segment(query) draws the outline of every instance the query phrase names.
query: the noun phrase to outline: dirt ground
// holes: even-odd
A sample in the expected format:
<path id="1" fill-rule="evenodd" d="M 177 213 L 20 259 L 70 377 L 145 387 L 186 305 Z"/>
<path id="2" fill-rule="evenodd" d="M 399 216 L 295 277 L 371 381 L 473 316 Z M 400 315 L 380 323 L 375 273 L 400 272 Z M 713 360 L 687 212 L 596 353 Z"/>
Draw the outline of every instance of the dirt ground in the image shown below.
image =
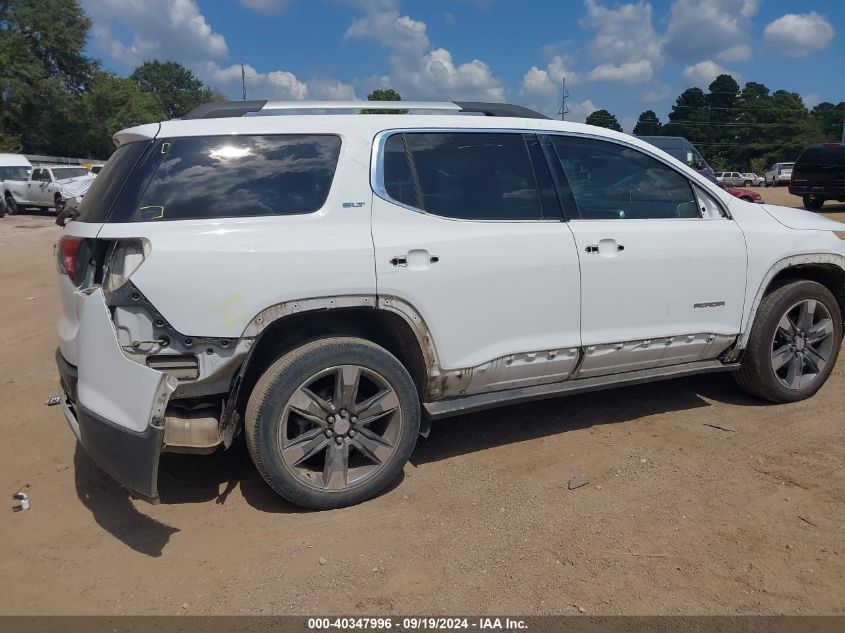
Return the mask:
<path id="1" fill-rule="evenodd" d="M 845 607 L 845 366 L 841 360 L 823 391 L 807 402 L 774 407 L 744 396 L 727 375 L 712 375 L 500 409 L 435 423 L 429 440 L 421 440 L 401 480 L 387 495 L 356 507 L 321 513 L 299 511 L 276 497 L 258 476 L 243 445 L 211 457 L 165 456 L 161 471 L 162 504 L 154 506 L 132 500 L 79 449 L 59 410 L 43 404 L 58 388 L 53 359 L 58 302 L 52 246 L 61 232 L 45 214 L 0 219 L 0 317 L 4 343 L 0 359 L 0 479 L 8 506 L 0 515 L 0 614 L 423 614 L 474 613 L 525 614 L 843 614 Z M 10 495 L 28 482 L 31 510 L 12 513 Z M 784 189 L 759 189 L 769 202 L 798 205 Z M 845 205 L 826 205 L 824 212 L 845 220 Z M 569 491 L 568 480 L 583 473 L 589 484 Z"/>

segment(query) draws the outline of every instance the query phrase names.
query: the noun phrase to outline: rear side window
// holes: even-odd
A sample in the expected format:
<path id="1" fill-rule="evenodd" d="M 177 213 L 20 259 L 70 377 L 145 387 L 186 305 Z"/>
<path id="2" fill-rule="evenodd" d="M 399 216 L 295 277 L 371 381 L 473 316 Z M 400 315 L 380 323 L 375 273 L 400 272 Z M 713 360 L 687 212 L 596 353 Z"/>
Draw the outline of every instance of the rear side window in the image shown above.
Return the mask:
<path id="1" fill-rule="evenodd" d="M 384 151 L 384 183 L 386 193 L 396 201 L 411 207 L 418 206 L 416 194 L 406 154 L 402 134 L 396 134 L 389 137 L 385 144 Z"/>
<path id="2" fill-rule="evenodd" d="M 832 168 L 845 169 L 845 145 L 838 146 L 812 147 L 805 149 L 799 157 L 795 165 L 796 170 L 801 170 L 815 168 Z"/>
<path id="3" fill-rule="evenodd" d="M 155 221 L 302 214 L 318 211 L 326 201 L 337 165 L 341 143 L 340 138 L 333 135 L 274 135 L 176 138 L 160 144 L 161 158 L 133 214 L 127 221 Z"/>
<path id="4" fill-rule="evenodd" d="M 638 150 L 618 144 L 586 138 L 553 136 L 553 144 L 583 220 L 607 219 L 688 219 L 701 217 L 690 182 L 682 175 L 667 165 Z"/>
<path id="5" fill-rule="evenodd" d="M 76 220 L 84 222 L 100 223 L 105 221 L 114 203 L 136 164 L 151 143 L 147 141 L 137 141 L 122 145 L 113 153 L 87 191 L 80 207 L 80 214 Z"/>
<path id="6" fill-rule="evenodd" d="M 411 193 L 417 197 L 412 205 L 434 215 L 458 219 L 475 220 L 537 220 L 543 217 L 541 201 L 527 145 L 523 135 L 516 133 L 436 133 L 420 132 L 391 136 L 385 148 L 385 158 L 387 162 L 391 149 L 397 166 L 391 170 L 385 162 L 385 185 L 387 193 L 396 200 L 407 204 Z M 399 149 L 403 141 L 413 162 L 402 167 Z M 418 188 L 398 185 L 413 175 Z"/>

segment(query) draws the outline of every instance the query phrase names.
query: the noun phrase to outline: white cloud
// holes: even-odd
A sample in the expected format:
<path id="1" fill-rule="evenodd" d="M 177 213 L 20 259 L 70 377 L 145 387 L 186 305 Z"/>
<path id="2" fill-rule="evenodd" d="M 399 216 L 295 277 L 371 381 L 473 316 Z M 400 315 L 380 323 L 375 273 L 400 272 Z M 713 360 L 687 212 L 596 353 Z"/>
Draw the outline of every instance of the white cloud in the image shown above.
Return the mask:
<path id="1" fill-rule="evenodd" d="M 672 95 L 672 91 L 671 87 L 665 84 L 656 81 L 641 94 L 642 101 L 649 103 L 653 103 L 661 101 L 671 96 Z"/>
<path id="2" fill-rule="evenodd" d="M 567 104 L 569 111 L 565 120 L 584 123 L 588 115 L 599 109 L 591 100 L 588 99 L 580 102 L 571 102 Z"/>
<path id="3" fill-rule="evenodd" d="M 193 0 L 82 0 L 83 9 L 95 20 L 94 37 L 95 45 L 114 59 L 130 68 L 150 59 L 173 59 L 187 65 L 228 56 L 228 49 L 224 36 L 213 31 Z M 115 23 L 133 32 L 128 41 L 116 35 L 112 28 Z"/>
<path id="4" fill-rule="evenodd" d="M 344 35 L 345 40 L 366 39 L 375 41 L 389 50 L 391 84 L 406 98 L 463 99 L 476 99 L 490 101 L 503 101 L 505 94 L 504 84 L 494 76 L 489 66 L 481 60 L 476 59 L 463 63 L 455 63 L 450 52 L 442 48 L 433 48 L 427 33 L 427 23 L 400 14 L 394 0 L 352 0 L 352 4 L 364 10 L 366 14 L 353 22 Z"/>
<path id="5" fill-rule="evenodd" d="M 227 65 L 221 63 L 230 55 L 224 36 L 213 31 L 194 0 L 82 0 L 85 9 L 95 22 L 92 30 L 97 50 L 130 70 L 144 61 L 154 59 L 178 61 L 190 69 L 211 86 L 229 95 L 241 96 L 241 68 L 239 64 Z M 309 98 L 320 99 L 348 99 L 354 97 L 354 88 L 335 79 L 317 77 L 304 81 L 289 71 L 278 69 L 262 73 L 247 63 L 244 68 L 249 98 L 263 98 L 301 100 Z M 284 3 L 261 0 L 253 2 L 270 8 L 271 4 L 279 7 Z M 127 39 L 117 35 L 127 31 L 132 34 Z"/>
<path id="6" fill-rule="evenodd" d="M 592 58 L 599 62 L 614 64 L 621 64 L 646 60 L 657 62 L 662 58 L 662 42 L 652 26 L 652 6 L 646 2 L 631 3 L 614 6 L 610 8 L 600 4 L 595 0 L 584 0 L 584 6 L 588 14 L 578 22 L 584 29 L 596 29 L 596 36 L 587 47 Z"/>
<path id="7" fill-rule="evenodd" d="M 815 93 L 811 93 L 813 94 L 803 95 L 801 97 L 804 104 L 808 109 L 811 109 L 817 105 L 822 102 L 822 97 Z"/>
<path id="8" fill-rule="evenodd" d="M 725 62 L 742 61 L 750 57 L 752 49 L 747 45 L 750 20 L 758 11 L 761 0 L 677 0 L 671 5 L 669 22 L 666 34 L 666 51 L 675 59 L 690 61 L 698 59 L 715 57 Z"/>
<path id="9" fill-rule="evenodd" d="M 242 4 L 254 10 L 269 13 L 277 13 L 289 7 L 293 2 L 293 0 L 241 0 Z"/>
<path id="10" fill-rule="evenodd" d="M 767 25 L 764 31 L 764 36 L 767 42 L 783 55 L 796 58 L 805 56 L 827 47 L 835 35 L 835 31 L 831 24 L 821 15 L 815 12 L 804 14 L 787 14 Z"/>
<path id="11" fill-rule="evenodd" d="M 647 81 L 653 77 L 653 70 L 651 62 L 647 60 L 642 60 L 634 62 L 629 62 L 618 65 L 610 64 L 601 64 L 589 72 L 586 76 L 586 81 L 602 81 L 613 82 L 636 83 Z"/>
<path id="12" fill-rule="evenodd" d="M 696 86 L 703 88 L 707 88 L 712 81 L 720 74 L 728 74 L 732 76 L 741 84 L 740 76 L 735 72 L 729 70 L 710 60 L 707 60 L 685 67 L 682 73 L 684 78 Z"/>

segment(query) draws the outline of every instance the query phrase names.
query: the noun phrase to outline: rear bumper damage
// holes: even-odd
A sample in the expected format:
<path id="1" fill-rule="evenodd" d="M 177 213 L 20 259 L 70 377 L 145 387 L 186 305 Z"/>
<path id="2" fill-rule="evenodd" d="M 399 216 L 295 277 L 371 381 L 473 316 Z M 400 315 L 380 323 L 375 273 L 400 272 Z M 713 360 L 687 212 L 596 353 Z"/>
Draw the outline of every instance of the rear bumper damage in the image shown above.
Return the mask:
<path id="1" fill-rule="evenodd" d="M 78 366 L 71 365 L 57 349 L 56 359 L 64 394 L 63 409 L 66 420 L 82 446 L 99 466 L 130 491 L 149 500 L 156 500 L 158 496 L 157 483 L 158 465 L 164 442 L 165 409 L 177 383 L 175 378 L 131 361 L 122 352 L 100 288 L 88 292 L 80 291 L 80 326 L 77 337 Z"/>

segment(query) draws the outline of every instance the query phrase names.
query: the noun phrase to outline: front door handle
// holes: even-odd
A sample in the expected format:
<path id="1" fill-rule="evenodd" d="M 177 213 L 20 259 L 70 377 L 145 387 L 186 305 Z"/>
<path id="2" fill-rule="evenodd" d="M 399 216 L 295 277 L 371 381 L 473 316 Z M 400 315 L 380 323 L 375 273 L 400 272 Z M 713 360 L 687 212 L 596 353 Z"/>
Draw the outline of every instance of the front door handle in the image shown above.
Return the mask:
<path id="1" fill-rule="evenodd" d="M 593 244 L 585 246 L 585 251 L 590 254 L 600 254 L 605 257 L 615 256 L 616 254 L 625 250 L 625 245 L 618 243 L 613 239 L 603 239 L 597 244 Z"/>
<path id="2" fill-rule="evenodd" d="M 396 256 L 389 260 L 390 264 L 394 266 L 407 266 L 407 258 L 403 256 Z"/>

